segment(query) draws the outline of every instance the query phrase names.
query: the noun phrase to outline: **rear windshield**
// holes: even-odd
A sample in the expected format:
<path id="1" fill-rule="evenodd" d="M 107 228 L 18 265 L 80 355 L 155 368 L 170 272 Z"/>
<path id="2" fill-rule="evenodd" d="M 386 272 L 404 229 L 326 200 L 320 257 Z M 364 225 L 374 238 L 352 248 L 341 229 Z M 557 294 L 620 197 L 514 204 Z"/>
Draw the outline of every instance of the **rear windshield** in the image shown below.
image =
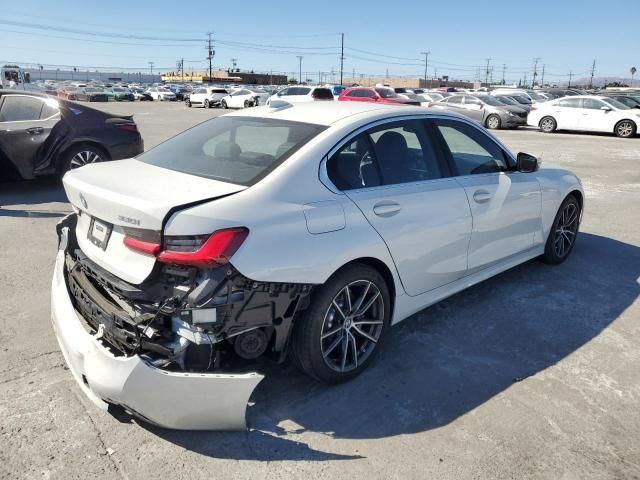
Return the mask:
<path id="1" fill-rule="evenodd" d="M 200 124 L 140 155 L 137 159 L 150 164 L 180 172 L 246 186 L 251 186 L 263 178 L 302 146 L 327 127 L 318 125 L 272 119 L 245 117 L 222 116 Z"/>

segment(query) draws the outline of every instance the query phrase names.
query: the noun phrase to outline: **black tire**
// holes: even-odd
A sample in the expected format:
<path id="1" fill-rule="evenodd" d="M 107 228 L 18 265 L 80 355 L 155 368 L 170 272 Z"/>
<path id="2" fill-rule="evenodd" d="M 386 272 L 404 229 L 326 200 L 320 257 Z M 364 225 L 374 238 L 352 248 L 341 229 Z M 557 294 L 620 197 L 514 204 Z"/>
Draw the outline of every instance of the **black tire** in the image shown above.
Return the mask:
<path id="1" fill-rule="evenodd" d="M 90 155 L 87 155 L 88 163 L 93 163 L 110 160 L 109 156 L 105 150 L 95 145 L 83 143 L 81 144 L 74 145 L 63 153 L 59 162 L 58 174 L 62 175 L 73 168 L 77 168 L 83 165 L 77 165 L 77 161 L 74 162 L 74 158 L 78 155 L 84 156 L 83 153 L 88 152 L 98 157 L 96 159 Z"/>
<path id="2" fill-rule="evenodd" d="M 252 102 L 248 101 L 250 100 L 245 100 L 244 103 L 244 107 L 247 108 L 251 107 L 252 106 Z"/>
<path id="3" fill-rule="evenodd" d="M 211 107 L 210 103 L 208 99 L 205 99 L 204 104 L 204 108 L 209 108 Z"/>
<path id="4" fill-rule="evenodd" d="M 486 127 L 490 129 L 497 130 L 501 128 L 501 120 L 499 116 L 500 115 L 492 114 L 487 117 L 487 118 L 485 122 Z"/>
<path id="5" fill-rule="evenodd" d="M 552 133 L 556 130 L 557 126 L 557 122 L 554 118 L 550 116 L 546 116 L 541 119 L 539 123 L 539 127 L 542 132 L 547 133 Z"/>
<path id="6" fill-rule="evenodd" d="M 327 383 L 339 383 L 355 377 L 369 365 L 379 351 L 389 325 L 391 313 L 391 300 L 388 287 L 382 275 L 374 269 L 364 264 L 352 264 L 338 271 L 324 284 L 315 290 L 309 307 L 295 323 L 291 340 L 291 351 L 294 362 L 304 373 L 319 381 Z M 343 292 L 348 287 L 354 299 L 348 302 L 354 308 L 344 316 L 337 314 L 343 309 L 348 310 L 347 297 Z M 350 313 L 357 313 L 359 298 L 365 298 L 359 305 L 363 308 L 373 301 L 372 305 L 360 315 L 351 317 Z M 338 303 L 342 303 L 342 307 L 334 307 Z M 349 363 L 348 369 L 345 362 L 348 357 Z M 363 330 L 369 337 L 362 336 Z M 367 338 L 376 338 L 375 342 Z"/>
<path id="7" fill-rule="evenodd" d="M 579 202 L 574 195 L 568 195 L 560 206 L 555 218 L 545 246 L 545 251 L 541 259 L 546 263 L 552 265 L 557 265 L 565 261 L 569 256 L 575 244 L 578 234 L 581 211 Z M 567 224 L 571 225 L 567 229 Z M 563 236 L 562 232 L 565 232 Z"/>
<path id="8" fill-rule="evenodd" d="M 635 123 L 631 120 L 626 120 L 626 119 L 618 122 L 614 128 L 614 132 L 618 137 L 623 138 L 629 138 L 634 137 L 637 131 L 637 127 Z"/>
<path id="9" fill-rule="evenodd" d="M 222 100 L 221 103 L 221 107 L 224 109 L 228 109 L 228 107 L 226 101 Z"/>
<path id="10" fill-rule="evenodd" d="M 185 102 L 186 106 L 190 108 L 192 107 L 192 105 L 189 99 L 188 98 Z"/>

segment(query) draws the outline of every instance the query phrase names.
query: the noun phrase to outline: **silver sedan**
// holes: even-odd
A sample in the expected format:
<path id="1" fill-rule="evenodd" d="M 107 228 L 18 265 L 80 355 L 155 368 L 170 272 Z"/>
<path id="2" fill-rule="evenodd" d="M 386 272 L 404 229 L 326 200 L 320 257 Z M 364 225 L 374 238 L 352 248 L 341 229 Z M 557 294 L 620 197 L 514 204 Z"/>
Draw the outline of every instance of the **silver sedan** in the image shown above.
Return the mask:
<path id="1" fill-rule="evenodd" d="M 527 117 L 527 113 L 523 108 L 511 105 L 507 105 L 492 97 L 486 95 L 482 96 L 466 95 L 456 95 L 446 98 L 432 104 L 430 108 L 449 111 L 461 114 L 471 118 L 477 121 L 489 129 L 513 128 L 526 124 Z"/>

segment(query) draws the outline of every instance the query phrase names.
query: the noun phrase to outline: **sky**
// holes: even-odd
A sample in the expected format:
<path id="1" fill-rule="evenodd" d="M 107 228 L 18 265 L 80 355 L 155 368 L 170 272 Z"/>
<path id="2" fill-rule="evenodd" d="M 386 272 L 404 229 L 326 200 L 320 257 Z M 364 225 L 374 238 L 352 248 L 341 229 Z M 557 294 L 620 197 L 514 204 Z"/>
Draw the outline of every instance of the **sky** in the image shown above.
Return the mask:
<path id="1" fill-rule="evenodd" d="M 631 66 L 640 67 L 637 28 L 640 17 L 640 1 L 609 0 L 569 2 L 547 1 L 401 1 L 306 2 L 283 0 L 270 4 L 264 1 L 221 2 L 194 0 L 186 2 L 154 0 L 92 2 L 85 0 L 25 0 L 20 2 L 0 0 L 0 62 L 62 66 L 76 66 L 81 70 L 102 69 L 132 71 L 149 71 L 148 62 L 155 62 L 154 71 L 174 70 L 177 60 L 184 58 L 185 71 L 207 69 L 206 33 L 211 31 L 215 50 L 214 68 L 229 68 L 235 58 L 239 68 L 259 72 L 285 72 L 297 75 L 301 55 L 303 77 L 317 78 L 319 72 L 338 72 L 340 67 L 340 33 L 344 33 L 345 56 L 344 65 L 345 76 L 375 75 L 423 77 L 425 52 L 429 51 L 427 75 L 472 80 L 484 75 L 488 59 L 494 81 L 501 80 L 504 67 L 506 82 L 516 82 L 526 74 L 530 78 L 537 57 L 539 76 L 544 65 L 546 81 L 565 82 L 571 70 L 574 78 L 587 77 L 596 59 L 596 76 L 628 77 Z"/>

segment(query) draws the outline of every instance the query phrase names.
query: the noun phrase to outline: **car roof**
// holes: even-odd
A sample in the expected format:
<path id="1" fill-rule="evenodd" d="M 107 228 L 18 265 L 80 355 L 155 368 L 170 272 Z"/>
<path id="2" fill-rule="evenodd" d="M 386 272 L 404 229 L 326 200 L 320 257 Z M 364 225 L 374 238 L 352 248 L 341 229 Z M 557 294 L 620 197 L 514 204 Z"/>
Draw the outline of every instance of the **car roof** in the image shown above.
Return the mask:
<path id="1" fill-rule="evenodd" d="M 368 102 L 327 102 L 329 101 L 290 104 L 286 101 L 282 101 L 283 106 L 274 108 L 267 106 L 254 107 L 227 114 L 227 116 L 234 116 L 264 118 L 273 118 L 288 121 L 294 121 L 329 126 L 348 117 L 356 115 L 360 118 L 369 116 L 373 118 L 384 112 L 392 116 L 402 116 L 406 114 L 436 114 L 422 107 L 402 106 Z M 443 112 L 437 112 L 438 116 Z"/>

